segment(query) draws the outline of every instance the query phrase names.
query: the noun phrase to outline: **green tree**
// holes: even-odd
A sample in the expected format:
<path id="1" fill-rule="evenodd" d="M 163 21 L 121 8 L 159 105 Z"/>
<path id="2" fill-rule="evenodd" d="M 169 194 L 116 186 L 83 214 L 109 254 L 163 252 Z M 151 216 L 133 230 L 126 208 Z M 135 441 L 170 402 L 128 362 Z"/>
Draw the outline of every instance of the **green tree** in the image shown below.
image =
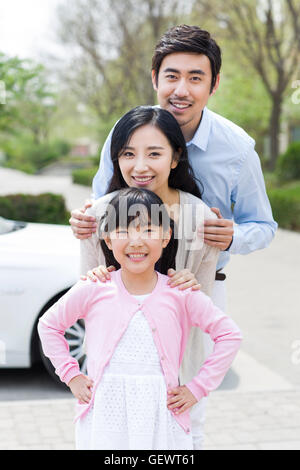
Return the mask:
<path id="1" fill-rule="evenodd" d="M 0 79 L 5 92 L 0 105 L 0 148 L 6 155 L 6 165 L 15 168 L 32 173 L 69 152 L 69 147 L 65 141 L 50 139 L 49 135 L 52 117 L 56 109 L 56 97 L 47 75 L 46 69 L 40 64 L 36 64 L 29 60 L 24 60 L 17 57 L 10 58 L 0 53 Z"/>
<path id="2" fill-rule="evenodd" d="M 270 169 L 274 169 L 279 152 L 279 137 L 283 103 L 288 87 L 296 72 L 300 63 L 300 3 L 296 0 L 226 0 L 196 0 L 194 7 L 194 20 L 202 19 L 202 26 L 206 18 L 213 20 L 219 37 L 230 40 L 239 60 L 246 60 L 259 77 L 269 97 L 271 104 L 269 119 L 269 131 L 271 152 Z"/>
<path id="3" fill-rule="evenodd" d="M 100 121 L 113 124 L 118 117 L 132 107 L 141 104 L 154 104 L 156 96 L 151 83 L 151 62 L 154 46 L 161 35 L 167 28 L 186 19 L 192 2 L 180 0 L 142 0 L 138 2 L 134 0 L 108 0 L 75 0 L 71 3 L 63 4 L 58 11 L 58 35 L 62 43 L 69 48 L 71 59 L 63 77 L 82 102 L 86 103 L 97 113 Z"/>
<path id="4" fill-rule="evenodd" d="M 254 73 L 246 62 L 235 60 L 235 52 L 232 45 L 223 40 L 220 44 L 222 51 L 222 64 L 220 85 L 218 91 L 209 101 L 209 108 L 213 110 L 247 130 L 256 140 L 256 145 L 260 155 L 263 155 L 264 147 L 264 137 L 268 131 L 268 124 L 271 106 L 271 101 L 258 75 Z"/>
<path id="5" fill-rule="evenodd" d="M 31 133 L 35 141 L 41 143 L 47 136 L 49 131 L 48 126 L 50 118 L 55 109 L 55 95 L 51 89 L 46 77 L 46 71 L 42 65 L 37 65 L 29 60 L 22 60 L 17 57 L 9 58 L 0 52 L 0 81 L 4 84 L 5 94 L 5 100 L 0 106 L 0 133 L 17 134 L 21 132 L 27 132 Z"/>

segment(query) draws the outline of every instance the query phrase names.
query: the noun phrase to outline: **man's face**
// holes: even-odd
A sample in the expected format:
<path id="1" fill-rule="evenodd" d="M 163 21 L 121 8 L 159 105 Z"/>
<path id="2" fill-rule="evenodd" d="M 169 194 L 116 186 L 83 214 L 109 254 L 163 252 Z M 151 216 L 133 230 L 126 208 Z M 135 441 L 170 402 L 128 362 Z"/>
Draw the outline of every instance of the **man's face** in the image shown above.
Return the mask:
<path id="1" fill-rule="evenodd" d="M 202 54 L 192 53 L 179 53 L 168 54 L 162 61 L 159 71 L 157 85 L 154 71 L 152 71 L 152 80 L 154 88 L 157 92 L 158 101 L 160 106 L 172 113 L 178 122 L 187 142 L 192 138 L 199 124 L 203 109 L 206 105 L 209 98 L 217 90 L 219 83 L 219 75 L 214 88 L 210 93 L 212 75 L 210 63 L 208 57 Z"/>

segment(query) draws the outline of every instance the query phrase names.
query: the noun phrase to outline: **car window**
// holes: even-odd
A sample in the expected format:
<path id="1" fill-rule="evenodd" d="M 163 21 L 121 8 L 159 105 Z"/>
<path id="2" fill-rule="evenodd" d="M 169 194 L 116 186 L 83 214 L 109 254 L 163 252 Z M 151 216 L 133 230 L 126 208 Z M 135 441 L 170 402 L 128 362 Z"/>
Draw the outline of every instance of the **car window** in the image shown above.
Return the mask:
<path id="1" fill-rule="evenodd" d="M 27 224 L 23 222 L 19 222 L 6 219 L 0 216 L 0 235 L 6 234 L 25 227 L 26 225 Z"/>

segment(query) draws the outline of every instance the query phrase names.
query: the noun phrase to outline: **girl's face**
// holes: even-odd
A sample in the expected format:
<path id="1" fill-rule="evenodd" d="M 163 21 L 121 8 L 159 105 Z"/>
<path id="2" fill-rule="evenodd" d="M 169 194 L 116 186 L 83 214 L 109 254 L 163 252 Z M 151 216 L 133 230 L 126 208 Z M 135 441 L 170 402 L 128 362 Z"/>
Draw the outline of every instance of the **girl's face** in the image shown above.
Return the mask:
<path id="1" fill-rule="evenodd" d="M 167 247 L 171 234 L 171 228 L 168 232 L 164 232 L 162 227 L 150 224 L 140 224 L 136 218 L 130 223 L 128 227 L 119 227 L 111 233 L 109 237 L 105 239 L 108 248 L 112 250 L 115 258 L 121 266 L 122 269 L 132 273 L 141 274 L 154 270 L 155 264 L 161 256 L 163 248 Z"/>
<path id="2" fill-rule="evenodd" d="M 122 175 L 129 187 L 137 187 L 149 189 L 164 199 L 164 196 L 168 190 L 168 180 L 171 169 L 175 168 L 178 162 L 173 150 L 166 136 L 156 127 L 152 125 L 146 125 L 137 129 L 132 135 L 126 146 L 119 155 L 119 164 Z"/>

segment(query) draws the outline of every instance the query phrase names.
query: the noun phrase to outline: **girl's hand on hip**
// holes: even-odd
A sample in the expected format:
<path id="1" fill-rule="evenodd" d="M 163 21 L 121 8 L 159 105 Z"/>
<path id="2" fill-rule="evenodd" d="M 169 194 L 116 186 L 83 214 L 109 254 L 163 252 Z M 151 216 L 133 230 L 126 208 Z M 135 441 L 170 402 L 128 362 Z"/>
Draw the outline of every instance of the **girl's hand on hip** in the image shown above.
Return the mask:
<path id="1" fill-rule="evenodd" d="M 110 280 L 111 278 L 109 272 L 114 271 L 117 269 L 113 266 L 106 267 L 106 266 L 101 265 L 89 271 L 88 272 L 86 276 L 80 276 L 81 281 L 82 280 L 86 280 L 88 278 L 93 281 L 96 282 L 98 279 L 102 282 L 106 282 L 106 280 Z"/>
<path id="2" fill-rule="evenodd" d="M 191 273 L 188 269 L 184 269 L 178 272 L 171 268 L 168 271 L 168 275 L 171 279 L 167 282 L 170 286 L 171 287 L 180 286 L 179 288 L 180 290 L 184 290 L 191 287 L 193 291 L 194 290 L 200 290 L 201 288 L 201 284 L 199 284 L 193 273 Z"/>
<path id="3" fill-rule="evenodd" d="M 90 402 L 92 395 L 93 380 L 89 378 L 89 377 L 82 374 L 73 378 L 68 384 L 69 387 L 74 397 L 78 399 L 80 404 L 87 404 Z"/>
<path id="4" fill-rule="evenodd" d="M 197 403 L 197 400 L 193 394 L 186 385 L 182 385 L 184 386 L 179 386 L 174 389 L 168 390 L 168 395 L 167 406 L 169 410 L 175 410 L 175 414 L 179 414 L 185 411 L 192 406 Z"/>

